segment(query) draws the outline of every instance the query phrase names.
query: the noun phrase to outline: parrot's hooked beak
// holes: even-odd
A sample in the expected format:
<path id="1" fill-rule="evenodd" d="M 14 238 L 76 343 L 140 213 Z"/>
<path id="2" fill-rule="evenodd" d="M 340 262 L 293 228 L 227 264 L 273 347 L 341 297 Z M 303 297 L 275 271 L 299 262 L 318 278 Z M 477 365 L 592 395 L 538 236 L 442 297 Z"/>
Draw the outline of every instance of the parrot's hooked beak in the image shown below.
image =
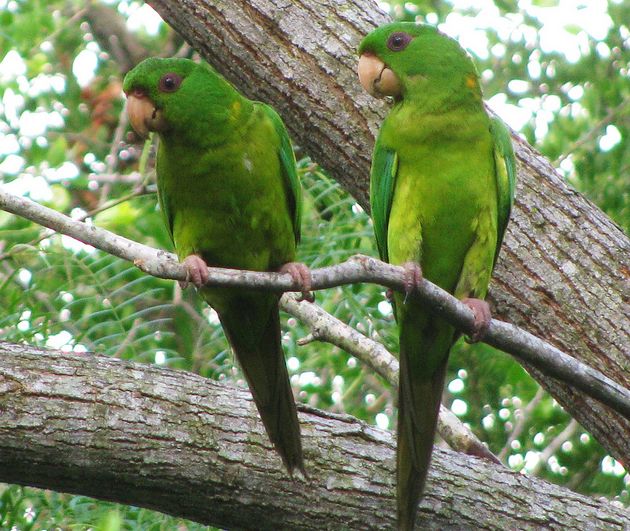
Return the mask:
<path id="1" fill-rule="evenodd" d="M 163 117 L 161 110 L 157 108 L 151 99 L 141 90 L 136 89 L 127 95 L 127 112 L 131 125 L 140 137 L 147 138 L 150 132 L 159 132 L 165 130 L 167 124 Z"/>
<path id="2" fill-rule="evenodd" d="M 400 95 L 402 90 L 401 84 L 399 79 L 387 65 L 377 57 L 370 53 L 365 53 L 360 56 L 358 67 L 358 75 L 361 84 L 367 92 L 374 96 L 378 97 L 391 96 L 396 97 Z"/>

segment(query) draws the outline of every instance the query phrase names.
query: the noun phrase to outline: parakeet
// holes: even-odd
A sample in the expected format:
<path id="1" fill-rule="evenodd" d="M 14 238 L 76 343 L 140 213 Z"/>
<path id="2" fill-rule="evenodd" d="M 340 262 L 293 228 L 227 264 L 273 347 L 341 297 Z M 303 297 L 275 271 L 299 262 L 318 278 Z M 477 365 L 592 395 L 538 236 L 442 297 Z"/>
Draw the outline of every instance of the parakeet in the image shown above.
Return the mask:
<path id="1" fill-rule="evenodd" d="M 366 36 L 360 45 L 358 71 L 360 83 L 372 96 L 392 98 L 393 106 L 381 126 L 373 152 L 370 187 L 371 210 L 377 244 L 382 260 L 405 267 L 406 293 L 394 293 L 394 309 L 399 328 L 400 370 L 397 452 L 397 513 L 399 529 L 413 529 L 418 502 L 423 492 L 431 455 L 449 351 L 459 334 L 448 322 L 436 316 L 413 293 L 413 287 L 423 277 L 465 301 L 475 314 L 476 329 L 472 339 L 478 339 L 491 319 L 488 305 L 483 301 L 509 218 L 515 187 L 515 162 L 509 132 L 500 120 L 490 118 L 484 108 L 478 74 L 472 60 L 457 42 L 428 25 L 400 22 L 381 26 Z"/>
<path id="2" fill-rule="evenodd" d="M 277 295 L 268 292 L 203 286 L 208 277 L 207 265 L 261 271 L 283 271 L 291 274 L 296 284 L 306 291 L 310 289 L 310 271 L 294 261 L 300 235 L 301 191 L 292 147 L 283 122 L 269 105 L 247 99 L 208 65 L 178 58 L 169 59 L 151 58 L 139 64 L 125 76 L 123 88 L 128 98 L 127 108 L 131 125 L 142 137 L 153 131 L 159 135 L 157 158 L 158 200 L 178 257 L 187 268 L 188 276 L 218 315 L 229 342 L 242 368 L 268 435 L 289 471 L 304 470 L 299 424 L 282 348 Z"/>

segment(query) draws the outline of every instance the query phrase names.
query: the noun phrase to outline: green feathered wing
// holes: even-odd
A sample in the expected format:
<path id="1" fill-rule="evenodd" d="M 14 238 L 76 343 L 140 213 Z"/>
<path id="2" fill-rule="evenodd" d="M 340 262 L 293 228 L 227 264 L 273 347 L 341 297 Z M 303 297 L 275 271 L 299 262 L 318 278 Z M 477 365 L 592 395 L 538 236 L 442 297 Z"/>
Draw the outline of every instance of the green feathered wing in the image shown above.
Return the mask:
<path id="1" fill-rule="evenodd" d="M 515 196 L 516 178 L 516 165 L 510 133 L 508 129 L 501 119 L 494 117 L 491 120 L 491 131 L 494 143 L 494 148 L 493 152 L 495 163 L 495 170 L 497 190 L 498 218 L 498 235 L 494 263 L 495 264 L 498 257 L 510 216 Z"/>
<path id="2" fill-rule="evenodd" d="M 373 156 L 371 171 L 370 191 L 371 213 L 377 246 L 381 259 L 388 262 L 389 258 L 387 246 L 388 224 L 392 203 L 398 165 L 398 159 L 396 151 L 382 147 L 377 144 Z"/>
<path id="3" fill-rule="evenodd" d="M 279 140 L 279 144 L 277 147 L 277 155 L 280 162 L 280 169 L 292 219 L 292 222 L 296 245 L 299 243 L 301 234 L 302 198 L 302 192 L 297 171 L 295 157 L 289 137 L 283 122 L 280 117 L 273 108 L 262 103 L 258 103 L 262 111 L 271 122 Z"/>

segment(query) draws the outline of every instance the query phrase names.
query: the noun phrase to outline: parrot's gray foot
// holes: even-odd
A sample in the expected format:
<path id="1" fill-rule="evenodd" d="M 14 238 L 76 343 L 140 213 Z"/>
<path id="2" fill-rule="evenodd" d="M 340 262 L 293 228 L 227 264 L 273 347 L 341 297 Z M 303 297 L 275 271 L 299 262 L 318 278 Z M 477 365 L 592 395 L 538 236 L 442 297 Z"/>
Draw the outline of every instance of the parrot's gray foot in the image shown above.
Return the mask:
<path id="1" fill-rule="evenodd" d="M 282 266 L 279 271 L 282 273 L 288 273 L 292 278 L 295 285 L 297 285 L 302 293 L 300 300 L 301 301 L 305 300 L 309 302 L 314 302 L 314 297 L 310 290 L 311 290 L 312 281 L 310 269 L 304 264 L 299 262 L 289 262 Z"/>
<path id="2" fill-rule="evenodd" d="M 419 287 L 423 279 L 423 275 L 421 267 L 417 262 L 410 261 L 404 263 L 402 266 L 404 270 L 404 278 L 403 276 L 405 295 L 404 303 L 406 303 L 410 294 Z"/>
<path id="3" fill-rule="evenodd" d="M 474 325 L 472 333 L 469 336 L 469 342 L 474 343 L 480 341 L 484 336 L 490 324 L 492 316 L 488 303 L 484 300 L 473 298 L 466 298 L 461 301 L 468 306 L 472 311 L 474 315 Z"/>
<path id="4" fill-rule="evenodd" d="M 180 288 L 185 289 L 188 285 L 190 281 L 198 288 L 199 288 L 206 284 L 209 278 L 208 267 L 204 260 L 200 256 L 192 254 L 186 257 L 182 263 L 186 269 L 187 273 L 187 277 L 185 281 L 179 281 Z"/>

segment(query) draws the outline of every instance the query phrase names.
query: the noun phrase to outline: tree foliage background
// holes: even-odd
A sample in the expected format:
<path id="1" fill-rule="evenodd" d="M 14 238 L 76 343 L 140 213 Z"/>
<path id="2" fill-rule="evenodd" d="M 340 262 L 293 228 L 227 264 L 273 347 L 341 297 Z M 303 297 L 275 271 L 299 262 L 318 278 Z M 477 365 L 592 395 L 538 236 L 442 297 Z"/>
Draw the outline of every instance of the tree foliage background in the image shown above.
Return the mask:
<path id="1" fill-rule="evenodd" d="M 129 130 L 123 110 L 121 75 L 142 57 L 150 55 L 193 56 L 194 52 L 144 4 L 135 1 L 81 2 L 73 0 L 0 0 L 0 177 L 2 186 L 77 218 L 85 219 L 136 241 L 171 249 L 154 196 L 153 146 L 143 146 Z M 589 197 L 626 231 L 630 228 L 630 85 L 627 80 L 630 61 L 630 4 L 622 1 L 567 2 L 550 0 L 461 2 L 438 0 L 414 3 L 391 1 L 392 16 L 436 24 L 460 38 L 476 57 L 489 104 L 541 152 L 555 162 L 571 184 Z M 191 290 L 181 291 L 175 283 L 146 276 L 133 266 L 9 214 L 0 211 L 0 340 L 23 342 L 81 353 L 87 351 L 192 371 L 244 386 L 215 315 Z M 626 505 L 630 502 L 630 475 L 509 357 L 484 345 L 459 343 L 452 352 L 444 401 L 511 469 L 540 476 L 588 495 L 611 497 Z M 313 406 L 351 414 L 383 427 L 395 427 L 394 389 L 339 349 L 321 343 L 297 344 L 309 331 L 291 317 L 284 322 L 284 344 L 297 398 Z M 8 529 L 195 529 L 203 527 L 145 510 L 41 490 L 0 485 L 0 527 Z M 370 221 L 358 204 L 297 148 L 306 203 L 300 259 L 313 267 L 336 263 L 356 253 L 375 254 Z M 329 312 L 396 351 L 396 327 L 382 288 L 359 284 L 317 293 L 317 302 Z M 563 50 L 549 45 L 549 19 L 562 12 L 567 18 L 557 21 L 556 37 L 568 43 Z M 598 24 L 575 24 L 588 19 L 592 11 L 600 18 Z"/>

